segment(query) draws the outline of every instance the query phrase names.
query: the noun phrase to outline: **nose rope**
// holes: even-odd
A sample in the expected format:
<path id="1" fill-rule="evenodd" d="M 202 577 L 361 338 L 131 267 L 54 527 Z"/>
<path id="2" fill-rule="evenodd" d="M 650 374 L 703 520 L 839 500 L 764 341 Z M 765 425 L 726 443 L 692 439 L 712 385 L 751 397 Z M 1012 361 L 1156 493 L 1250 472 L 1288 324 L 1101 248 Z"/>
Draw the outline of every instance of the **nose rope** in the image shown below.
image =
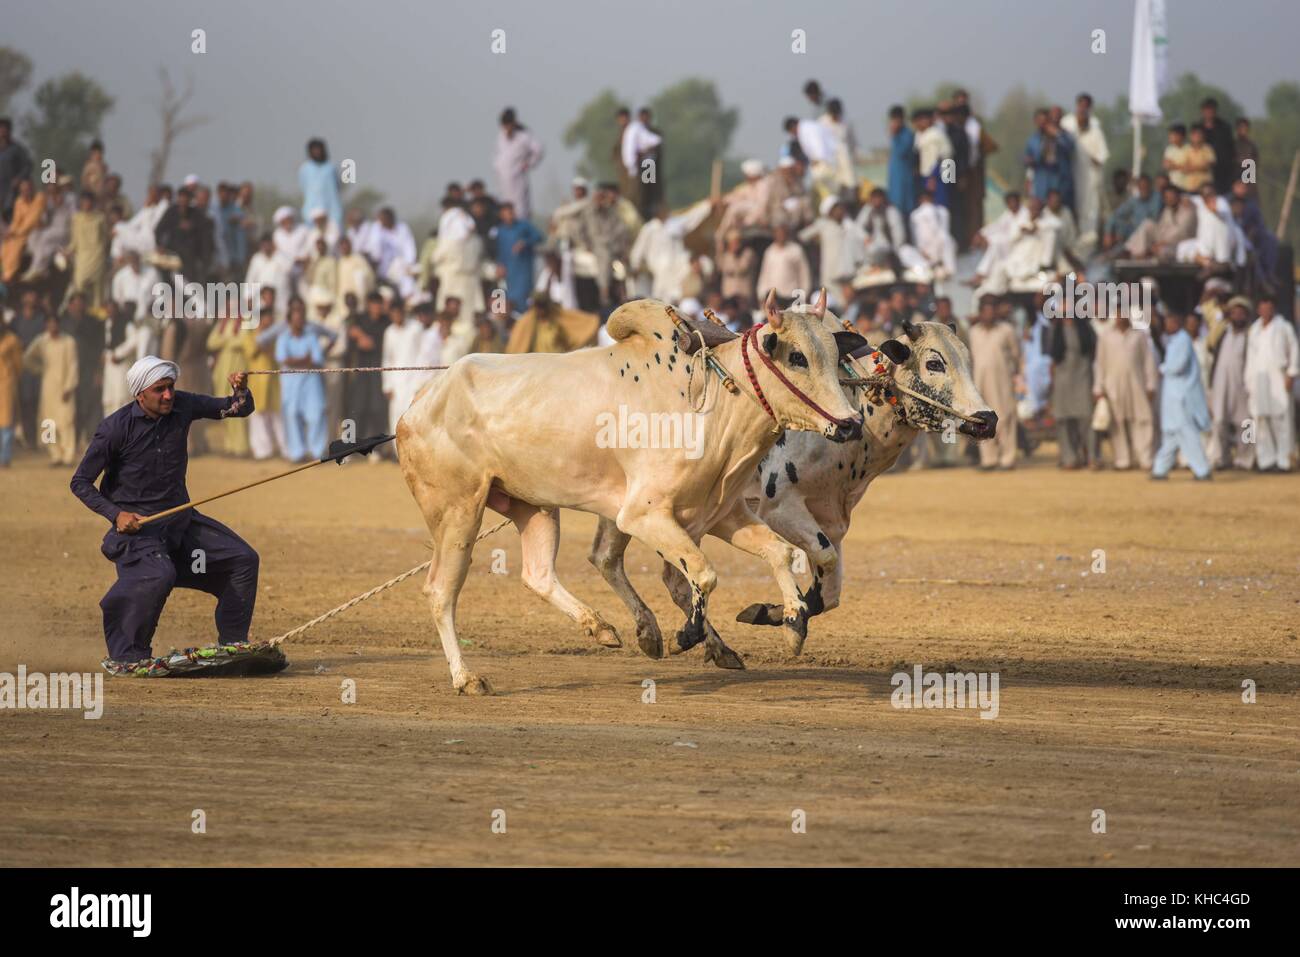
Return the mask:
<path id="1" fill-rule="evenodd" d="M 838 426 L 852 426 L 853 420 L 836 417 L 830 414 L 808 396 L 786 377 L 761 348 L 755 345 L 755 351 L 766 368 L 797 398 L 832 424 Z M 778 420 L 759 384 L 748 353 L 749 343 L 756 338 L 758 330 L 768 323 L 763 322 L 746 330 L 741 339 L 741 354 L 748 378 L 762 406 L 773 420 Z"/>
<path id="2" fill-rule="evenodd" d="M 879 390 L 883 385 L 909 396 L 924 404 L 971 424 L 982 424 L 982 420 L 975 416 L 964 414 L 935 399 L 915 391 L 896 381 L 894 377 L 897 365 L 877 349 L 869 355 L 876 364 L 876 373 L 872 375 L 839 379 L 841 385 Z M 886 361 L 893 367 L 892 371 L 886 371 Z"/>

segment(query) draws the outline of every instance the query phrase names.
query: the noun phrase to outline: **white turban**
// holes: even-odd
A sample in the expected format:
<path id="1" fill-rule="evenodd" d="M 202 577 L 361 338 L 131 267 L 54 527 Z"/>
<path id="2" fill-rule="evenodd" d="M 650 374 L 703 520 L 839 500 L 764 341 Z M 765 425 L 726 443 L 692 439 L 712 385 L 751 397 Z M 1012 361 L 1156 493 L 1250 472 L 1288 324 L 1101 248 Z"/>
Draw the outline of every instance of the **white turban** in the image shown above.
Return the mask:
<path id="1" fill-rule="evenodd" d="M 741 171 L 746 177 L 755 178 L 763 175 L 764 169 L 764 165 L 761 160 L 755 159 L 747 159 L 741 163 Z"/>
<path id="2" fill-rule="evenodd" d="M 127 373 L 127 384 L 132 396 L 137 395 L 162 379 L 171 378 L 174 384 L 179 375 L 179 368 L 176 363 L 150 355 L 140 359 L 131 366 Z"/>
<path id="3" fill-rule="evenodd" d="M 276 209 L 273 218 L 273 222 L 278 223 L 284 219 L 293 217 L 294 211 L 292 207 L 284 205 Z"/>

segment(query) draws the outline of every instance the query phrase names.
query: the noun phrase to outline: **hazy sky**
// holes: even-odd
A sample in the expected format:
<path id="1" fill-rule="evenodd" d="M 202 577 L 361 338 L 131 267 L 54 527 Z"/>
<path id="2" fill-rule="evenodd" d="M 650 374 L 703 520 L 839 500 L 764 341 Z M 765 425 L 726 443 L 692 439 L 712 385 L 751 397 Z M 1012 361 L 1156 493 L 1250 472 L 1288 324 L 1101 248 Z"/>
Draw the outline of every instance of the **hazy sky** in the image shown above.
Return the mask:
<path id="1" fill-rule="evenodd" d="M 1083 88 L 1105 103 L 1127 88 L 1133 0 L 798 0 L 474 0 L 227 0 L 206 4 L 184 0 L 5 0 L 2 43 L 22 49 L 34 62 L 33 83 L 10 109 L 16 116 L 28 109 L 32 87 L 73 68 L 95 77 L 117 100 L 103 130 L 110 166 L 124 173 L 129 196 L 139 199 L 157 136 L 157 70 L 165 65 L 176 79 L 193 76 L 196 110 L 212 120 L 180 141 L 166 175 L 174 181 L 193 171 L 205 180 L 246 179 L 292 187 L 307 137 L 324 136 L 335 160 L 355 159 L 360 183 L 386 192 L 404 214 L 428 216 L 448 179 L 490 178 L 496 118 L 502 106 L 513 105 L 550 151 L 533 180 L 535 203 L 549 208 L 571 176 L 574 157 L 560 144 L 564 128 L 593 94 L 606 85 L 635 104 L 689 74 L 712 78 L 726 104 L 742 112 L 732 153 L 774 161 L 782 115 L 807 112 L 799 89 L 812 76 L 842 100 L 864 148 L 883 143 L 883 116 L 888 106 L 948 78 L 966 84 L 982 111 L 1019 83 L 1065 105 Z M 1300 32 L 1300 0 L 1168 0 L 1171 74 L 1192 70 L 1226 88 L 1252 112 L 1262 112 L 1264 92 L 1277 80 L 1300 80 L 1295 48 Z M 809 37 L 805 56 L 791 53 L 791 32 L 799 28 Z M 1108 53 L 1090 53 L 1091 31 L 1106 29 Z M 207 53 L 190 51 L 193 29 L 206 29 Z M 490 52 L 490 33 L 506 30 L 506 54 Z"/>

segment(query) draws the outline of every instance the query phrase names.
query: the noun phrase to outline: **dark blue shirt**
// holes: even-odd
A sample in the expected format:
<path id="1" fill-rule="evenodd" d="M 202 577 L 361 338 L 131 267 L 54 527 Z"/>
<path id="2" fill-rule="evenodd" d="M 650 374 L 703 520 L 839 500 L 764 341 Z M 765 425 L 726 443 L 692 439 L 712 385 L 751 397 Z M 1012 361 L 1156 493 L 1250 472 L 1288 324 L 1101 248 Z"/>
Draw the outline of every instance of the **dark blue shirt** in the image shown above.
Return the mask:
<path id="1" fill-rule="evenodd" d="M 155 419 L 147 416 L 137 400 L 117 410 L 101 421 L 71 481 L 70 489 L 86 506 L 113 524 L 122 510 L 148 515 L 191 501 L 186 485 L 188 431 L 193 420 L 248 416 L 255 409 L 251 393 L 245 388 L 225 398 L 176 391 L 172 411 Z M 144 527 L 140 533 L 168 537 L 183 530 L 188 523 L 189 511 Z M 93 483 L 102 471 L 104 478 L 97 489 Z M 119 534 L 110 529 L 109 537 Z"/>

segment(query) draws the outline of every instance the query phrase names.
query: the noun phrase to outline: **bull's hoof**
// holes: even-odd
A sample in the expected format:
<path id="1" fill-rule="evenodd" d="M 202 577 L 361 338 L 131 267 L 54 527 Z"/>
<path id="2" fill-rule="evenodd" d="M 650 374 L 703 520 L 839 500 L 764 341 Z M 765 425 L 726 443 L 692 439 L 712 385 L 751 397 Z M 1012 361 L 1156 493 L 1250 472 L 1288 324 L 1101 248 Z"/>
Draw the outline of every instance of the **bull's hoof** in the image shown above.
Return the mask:
<path id="1" fill-rule="evenodd" d="M 603 623 L 595 630 L 594 637 L 597 643 L 606 648 L 622 648 L 623 644 L 615 628 L 607 623 Z"/>
<path id="2" fill-rule="evenodd" d="M 770 626 L 781 624 L 781 610 L 779 606 L 761 603 L 755 603 L 741 611 L 736 617 L 736 621 L 748 624 Z"/>
<path id="3" fill-rule="evenodd" d="M 456 688 L 459 694 L 474 696 L 485 696 L 493 694 L 493 690 L 488 680 L 469 672 Z"/>
<path id="4" fill-rule="evenodd" d="M 644 624 L 638 623 L 636 633 L 638 646 L 643 654 L 651 658 L 659 659 L 664 657 L 664 648 L 662 636 L 657 624 L 652 621 Z"/>
<path id="5" fill-rule="evenodd" d="M 784 639 L 788 650 L 791 656 L 796 656 L 800 655 L 807 636 L 807 614 L 802 612 L 794 617 L 784 619 L 783 624 Z"/>
<path id="6" fill-rule="evenodd" d="M 717 648 L 712 641 L 706 645 L 705 661 L 710 662 L 721 668 L 731 670 L 745 670 L 745 665 L 742 659 L 735 652 L 720 641 L 717 641 Z"/>
<path id="7" fill-rule="evenodd" d="M 670 650 L 671 654 L 676 655 L 681 654 L 688 651 L 696 646 L 704 640 L 704 635 L 701 633 L 691 633 L 685 630 L 677 632 Z"/>

